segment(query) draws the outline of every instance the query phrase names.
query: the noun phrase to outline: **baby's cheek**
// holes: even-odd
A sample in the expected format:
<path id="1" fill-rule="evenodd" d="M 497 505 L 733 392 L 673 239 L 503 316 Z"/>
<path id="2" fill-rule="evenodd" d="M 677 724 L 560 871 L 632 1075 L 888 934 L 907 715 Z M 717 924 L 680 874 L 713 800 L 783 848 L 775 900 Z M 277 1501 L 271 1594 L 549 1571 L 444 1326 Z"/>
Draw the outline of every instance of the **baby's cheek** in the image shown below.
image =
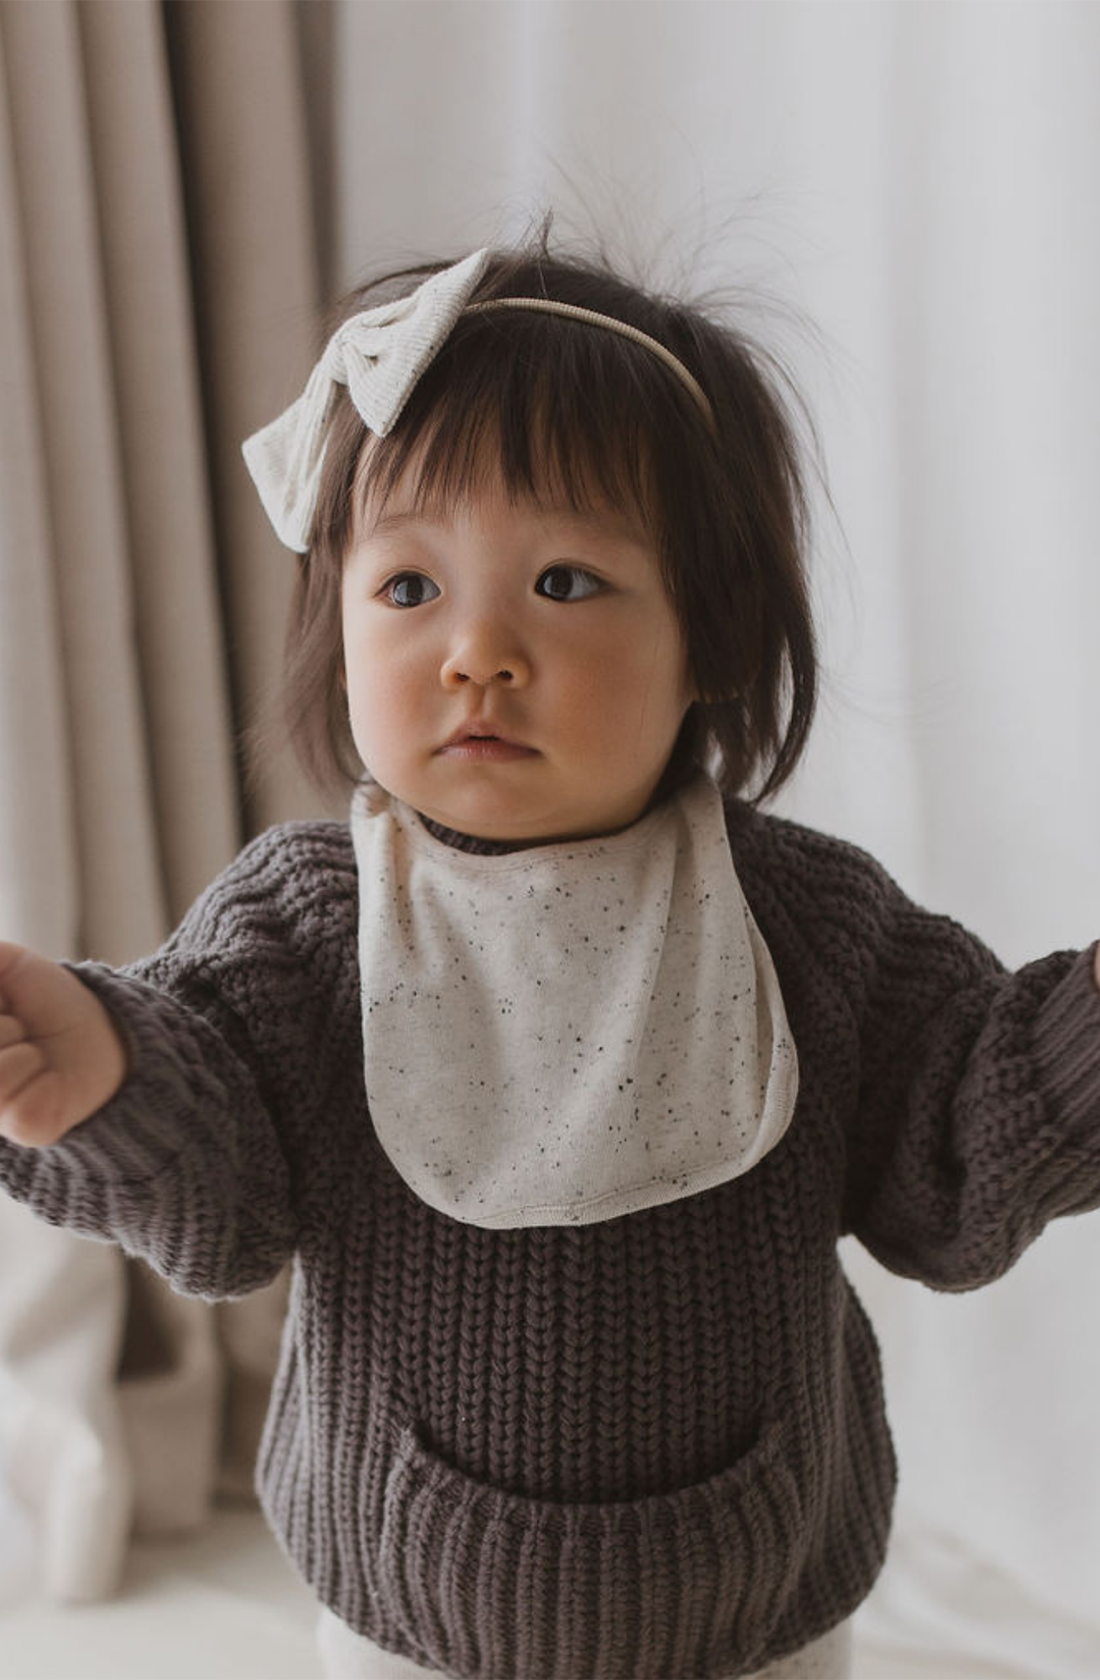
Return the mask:
<path id="1" fill-rule="evenodd" d="M 573 668 L 561 678 L 558 688 L 559 708 L 578 718 L 588 717 L 589 722 L 595 721 L 593 716 L 595 708 L 608 705 L 614 690 L 607 682 L 605 673 L 596 659 L 589 663 Z"/>
<path id="2" fill-rule="evenodd" d="M 348 709 L 353 738 L 360 756 L 373 774 L 377 774 L 376 762 L 384 750 L 386 740 L 393 726 L 391 716 L 392 705 L 383 687 L 367 675 L 361 667 L 352 666 L 348 676 Z"/>

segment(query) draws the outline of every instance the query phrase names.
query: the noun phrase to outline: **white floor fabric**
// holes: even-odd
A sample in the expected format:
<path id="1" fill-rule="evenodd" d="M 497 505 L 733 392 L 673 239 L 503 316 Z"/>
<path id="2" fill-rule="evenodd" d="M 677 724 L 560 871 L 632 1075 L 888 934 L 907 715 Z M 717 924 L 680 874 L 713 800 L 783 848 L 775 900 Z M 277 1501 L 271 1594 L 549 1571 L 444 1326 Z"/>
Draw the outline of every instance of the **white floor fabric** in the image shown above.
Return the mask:
<path id="1" fill-rule="evenodd" d="M 31 1599 L 0 1604 L 0 1675 L 5 1680 L 318 1680 L 315 1601 L 289 1568 L 255 1508 L 225 1505 L 201 1537 L 177 1542 L 140 1542 L 133 1548 L 122 1595 L 109 1603 L 63 1608 Z M 947 1536 L 914 1548 L 899 1541 L 876 1591 L 856 1617 L 854 1680 L 1097 1680 L 1100 1670 L 1095 1632 L 1027 1598 L 1005 1577 L 954 1552 Z"/>
<path id="2" fill-rule="evenodd" d="M 0 1675 L 3 1680 L 317 1680 L 315 1600 L 287 1565 L 258 1512 L 252 1507 L 223 1506 L 200 1537 L 180 1541 L 136 1542 L 132 1549 L 121 1596 L 104 1603 L 66 1607 L 35 1601 L 9 1603 L 0 1608 Z"/>

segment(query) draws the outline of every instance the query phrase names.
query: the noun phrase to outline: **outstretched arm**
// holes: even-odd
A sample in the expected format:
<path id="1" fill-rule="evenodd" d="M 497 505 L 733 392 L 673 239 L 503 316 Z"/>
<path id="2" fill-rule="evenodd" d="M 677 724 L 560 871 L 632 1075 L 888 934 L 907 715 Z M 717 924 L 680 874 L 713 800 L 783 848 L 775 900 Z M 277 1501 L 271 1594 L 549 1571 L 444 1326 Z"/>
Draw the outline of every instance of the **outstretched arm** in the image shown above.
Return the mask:
<path id="1" fill-rule="evenodd" d="M 298 1222 L 291 1173 L 275 1101 L 258 1076 L 257 1051 L 226 987 L 183 968 L 178 992 L 134 974 L 90 964 L 71 972 L 21 950 L 7 963 L 3 1033 L 12 1041 L 0 1053 L 0 1080 L 3 1084 L 0 1186 L 44 1220 L 139 1255 L 181 1292 L 213 1299 L 238 1296 L 271 1280 L 295 1251 Z"/>
<path id="2" fill-rule="evenodd" d="M 868 943 L 860 1003 L 861 1078 L 858 1119 L 850 1141 L 848 1225 L 887 1267 L 946 1289 L 974 1288 L 1004 1272 L 1051 1219 L 1100 1206 L 1100 958 L 1096 950 L 1057 952 L 1009 974 L 957 924 L 921 911 L 886 886 L 875 941 Z"/>
<path id="3" fill-rule="evenodd" d="M 120 972 L 96 963 L 58 966 L 11 946 L 0 946 L 0 1186 L 38 1217 L 142 1256 L 180 1292 L 214 1298 L 238 1296 L 271 1280 L 319 1223 L 327 1225 L 362 1137 L 365 1105 L 356 939 L 355 862 L 346 826 L 323 822 L 281 825 L 256 838 L 202 894 L 160 951 Z"/>
<path id="4" fill-rule="evenodd" d="M 46 1221 L 140 1254 L 179 1291 L 214 1298 L 239 1295 L 270 1280 L 299 1247 L 305 1223 L 323 1216 L 363 1099 L 355 947 L 354 863 L 345 831 L 330 823 L 270 830 L 250 844 L 198 900 L 160 951 L 121 972 L 95 963 L 57 965 L 13 945 L 0 945 L 0 1187 Z"/>

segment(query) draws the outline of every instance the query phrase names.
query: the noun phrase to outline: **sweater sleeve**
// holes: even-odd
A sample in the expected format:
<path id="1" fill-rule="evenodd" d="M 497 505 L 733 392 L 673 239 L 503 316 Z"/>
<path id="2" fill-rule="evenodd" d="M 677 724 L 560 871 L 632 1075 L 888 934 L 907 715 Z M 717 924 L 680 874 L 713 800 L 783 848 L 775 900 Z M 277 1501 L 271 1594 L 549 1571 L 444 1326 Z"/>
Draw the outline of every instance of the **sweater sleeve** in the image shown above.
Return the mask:
<path id="1" fill-rule="evenodd" d="M 1003 1274 L 1052 1218 L 1100 1207 L 1100 997 L 1093 976 L 1093 951 L 1055 953 L 1010 974 L 975 937 L 948 918 L 921 910 L 863 853 L 849 853 L 850 866 L 835 883 L 840 969 L 857 1045 L 858 1084 L 849 1139 L 845 1225 L 887 1268 L 948 1291 L 975 1288 Z"/>
<path id="2" fill-rule="evenodd" d="M 42 1219 L 142 1256 L 178 1291 L 211 1299 L 239 1296 L 271 1280 L 295 1250 L 301 1213 L 302 1136 L 318 1124 L 327 1045 L 342 1014 L 311 961 L 309 923 L 317 909 L 308 871 L 290 866 L 281 830 L 271 830 L 248 848 L 202 896 L 161 951 L 120 971 L 96 964 L 72 965 L 72 972 L 99 996 L 124 1038 L 128 1059 L 126 1080 L 112 1101 L 49 1148 L 25 1149 L 0 1139 L 0 1185 Z"/>

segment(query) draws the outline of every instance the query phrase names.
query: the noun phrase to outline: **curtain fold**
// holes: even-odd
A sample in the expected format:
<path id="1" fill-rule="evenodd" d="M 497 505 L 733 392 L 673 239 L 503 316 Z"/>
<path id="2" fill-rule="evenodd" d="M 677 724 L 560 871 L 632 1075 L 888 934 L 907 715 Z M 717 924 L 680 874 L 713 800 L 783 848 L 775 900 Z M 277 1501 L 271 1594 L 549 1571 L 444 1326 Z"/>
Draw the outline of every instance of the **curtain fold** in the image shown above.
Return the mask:
<path id="1" fill-rule="evenodd" d="M 145 0 L 109 0 L 79 11 L 89 126 L 87 137 L 101 257 L 100 291 L 110 350 L 114 419 L 120 467 L 130 599 L 129 624 L 137 664 L 138 698 L 148 773 L 147 818 L 162 880 L 163 903 L 156 930 L 141 929 L 142 940 L 175 920 L 239 844 L 240 830 L 225 645 L 218 588 L 218 556 L 210 502 L 185 223 L 170 82 L 159 8 Z"/>
<path id="2" fill-rule="evenodd" d="M 312 366 L 320 296 L 303 77 L 296 10 L 289 0 L 205 4 L 200 0 L 168 0 L 164 12 L 177 114 L 205 416 L 209 479 L 222 564 L 220 576 L 236 712 L 241 721 L 253 721 L 267 706 L 277 683 L 294 564 L 272 533 L 243 463 L 239 444 L 298 395 Z M 253 832 L 313 802 L 291 758 L 259 764 L 246 797 L 247 827 Z"/>
<path id="3" fill-rule="evenodd" d="M 19 798 L 0 798 L 0 924 L 15 941 L 37 940 L 49 954 L 70 949 L 76 924 L 77 878 L 75 825 L 65 720 L 65 676 L 53 572 L 41 408 L 36 382 L 11 118 L 5 92 L 8 82 L 5 29 L 0 29 L 0 230 L 0 362 L 5 400 L 0 405 L 0 588 L 6 609 L 0 614 L 0 681 L 4 685 L 0 712 L 0 757 L 4 789 L 19 788 Z"/>
<path id="4" fill-rule="evenodd" d="M 48 540 L 62 668 L 67 767 L 75 822 L 77 893 L 73 925 L 64 930 L 66 955 L 79 946 L 115 961 L 159 938 L 166 916 L 151 811 L 151 789 L 141 712 L 140 679 L 131 627 L 132 596 L 120 450 L 89 141 L 90 113 L 82 68 L 79 17 L 73 6 L 19 4 L 3 9 L 7 99 L 17 190 L 29 329 L 40 416 Z"/>
<path id="5" fill-rule="evenodd" d="M 240 439 L 275 412 L 311 365 L 320 296 L 299 17 L 291 0 L 156 3 L 152 0 L 8 0 L 0 9 L 0 344 L 5 398 L 0 414 L 0 783 L 16 795 L 0 800 L 0 934 L 55 956 L 124 962 L 157 946 L 196 895 L 253 831 L 317 808 L 288 756 L 263 764 L 247 786 L 241 734 L 267 704 L 276 684 L 292 566 L 264 522 L 239 454 Z M 43 1227 L 6 1201 L 0 1205 L 0 1523 L 23 1544 L 0 1549 L 0 1586 L 29 1579 L 57 1598 L 97 1598 L 118 1585 L 130 1532 L 170 1532 L 202 1521 L 218 1488 L 246 1493 L 285 1303 L 285 1279 L 246 1301 L 214 1307 L 176 1298 L 146 1269 L 114 1249 Z"/>

